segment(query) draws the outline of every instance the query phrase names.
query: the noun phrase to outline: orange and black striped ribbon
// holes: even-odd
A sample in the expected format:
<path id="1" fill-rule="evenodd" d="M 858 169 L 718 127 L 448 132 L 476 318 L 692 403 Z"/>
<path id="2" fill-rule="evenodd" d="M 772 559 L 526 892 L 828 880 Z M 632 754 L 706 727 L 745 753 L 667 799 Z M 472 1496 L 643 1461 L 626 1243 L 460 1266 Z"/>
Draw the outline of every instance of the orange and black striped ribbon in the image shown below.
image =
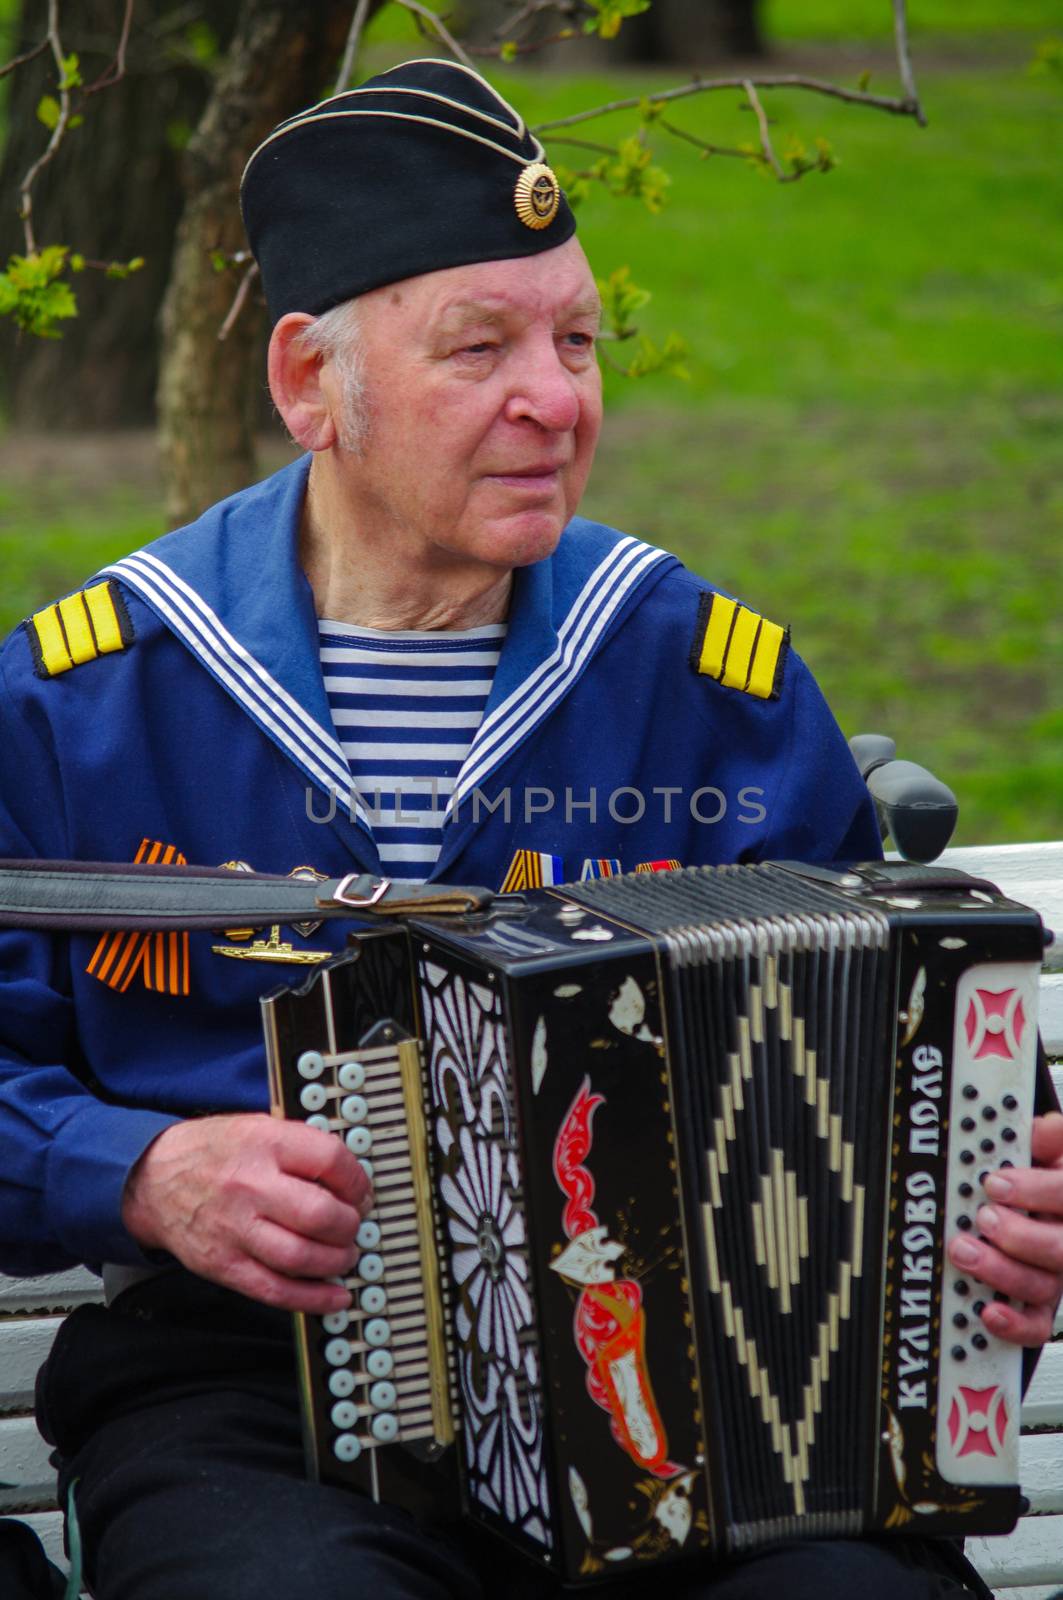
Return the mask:
<path id="1" fill-rule="evenodd" d="M 146 932 L 122 931 L 102 935 L 86 968 L 87 973 L 121 993 L 126 992 L 135 976 L 140 972 L 146 989 L 155 992 L 185 996 L 189 995 L 189 936 L 187 931 Z M 188 860 L 174 847 L 144 838 L 134 858 L 137 863 L 185 866 Z"/>
<path id="2" fill-rule="evenodd" d="M 563 882 L 563 859 L 558 856 L 519 848 L 514 855 L 500 887 L 499 893 L 519 892 L 526 889 L 557 885 Z"/>

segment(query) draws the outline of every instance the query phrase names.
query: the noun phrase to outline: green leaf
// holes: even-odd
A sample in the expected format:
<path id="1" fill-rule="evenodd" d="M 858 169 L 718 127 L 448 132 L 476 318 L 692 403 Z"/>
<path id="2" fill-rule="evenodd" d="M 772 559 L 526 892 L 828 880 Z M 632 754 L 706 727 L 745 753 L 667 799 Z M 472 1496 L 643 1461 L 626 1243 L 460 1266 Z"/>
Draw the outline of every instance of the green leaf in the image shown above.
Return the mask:
<path id="1" fill-rule="evenodd" d="M 657 213 L 662 209 L 666 199 L 666 190 L 672 180 L 664 170 L 652 164 L 653 151 L 638 135 L 620 141 L 614 160 L 607 158 L 601 175 L 614 196 L 639 198 L 651 213 Z"/>
<path id="2" fill-rule="evenodd" d="M 663 356 L 656 346 L 646 335 L 641 335 L 639 341 L 637 352 L 628 364 L 627 375 L 632 378 L 647 377 L 661 370 L 663 363 Z"/>
<path id="3" fill-rule="evenodd" d="M 652 0 L 586 0 L 595 13 L 584 22 L 584 31 L 589 34 L 597 34 L 603 39 L 611 39 L 617 36 L 624 20 L 649 10 Z"/>
<path id="4" fill-rule="evenodd" d="M 1037 45 L 1034 58 L 1028 70 L 1032 76 L 1055 76 L 1063 80 L 1063 38 L 1050 37 L 1040 41 Z"/>
<path id="5" fill-rule="evenodd" d="M 5 272 L 0 273 L 0 314 L 10 316 L 21 330 L 43 338 L 59 338 L 58 322 L 77 315 L 76 300 L 70 285 L 61 279 L 68 255 L 67 246 L 50 246 L 29 256 L 11 255 Z"/>
<path id="6" fill-rule="evenodd" d="M 85 266 L 85 259 L 83 255 L 79 253 L 75 253 L 70 256 L 69 261 L 71 271 L 76 272 L 80 272 L 84 270 Z"/>
<path id="7" fill-rule="evenodd" d="M 76 52 L 72 52 L 61 59 L 62 71 L 60 81 L 60 89 L 64 90 L 81 86 L 83 81 L 79 68 L 79 57 Z"/>
<path id="8" fill-rule="evenodd" d="M 857 86 L 860 92 L 866 92 L 871 82 L 871 72 L 867 69 L 859 75 Z"/>
<path id="9" fill-rule="evenodd" d="M 105 276 L 110 279 L 124 280 L 144 266 L 144 257 L 135 257 L 127 262 L 113 261 L 108 264 L 105 270 Z"/>
<path id="10" fill-rule="evenodd" d="M 84 121 L 83 115 L 79 114 L 74 114 L 69 118 L 67 126 L 69 130 L 75 129 L 83 125 Z"/>
<path id="11" fill-rule="evenodd" d="M 46 94 L 42 96 L 37 105 L 36 110 L 37 119 L 49 130 L 54 130 L 58 124 L 61 114 L 59 102 L 54 96 Z"/>
<path id="12" fill-rule="evenodd" d="M 604 322 L 614 338 L 622 340 L 631 337 L 636 331 L 632 320 L 636 312 L 643 308 L 651 298 L 650 292 L 634 283 L 628 265 L 614 270 L 607 279 L 596 280 L 602 303 Z"/>
<path id="13" fill-rule="evenodd" d="M 690 374 L 684 363 L 688 350 L 686 343 L 679 335 L 673 332 L 667 336 L 663 348 L 659 347 L 645 335 L 641 335 L 636 353 L 627 367 L 627 376 L 634 378 L 646 377 L 658 374 L 676 377 L 688 382 Z"/>
<path id="14" fill-rule="evenodd" d="M 207 22 L 200 20 L 194 23 L 186 30 L 185 39 L 191 53 L 197 62 L 205 66 L 211 65 L 219 55 L 219 44 L 218 37 L 214 30 Z"/>
<path id="15" fill-rule="evenodd" d="M 515 41 L 510 40 L 503 43 L 500 50 L 500 59 L 504 62 L 512 62 L 517 59 L 518 53 L 518 48 Z"/>
<path id="16" fill-rule="evenodd" d="M 838 165 L 838 159 L 828 141 L 821 137 L 816 137 L 815 144 L 818 156 L 817 164 L 818 170 L 825 172 L 832 170 Z"/>
<path id="17" fill-rule="evenodd" d="M 191 123 L 186 118 L 170 118 L 165 125 L 165 138 L 168 148 L 177 152 L 183 151 L 189 143 L 193 130 Z"/>

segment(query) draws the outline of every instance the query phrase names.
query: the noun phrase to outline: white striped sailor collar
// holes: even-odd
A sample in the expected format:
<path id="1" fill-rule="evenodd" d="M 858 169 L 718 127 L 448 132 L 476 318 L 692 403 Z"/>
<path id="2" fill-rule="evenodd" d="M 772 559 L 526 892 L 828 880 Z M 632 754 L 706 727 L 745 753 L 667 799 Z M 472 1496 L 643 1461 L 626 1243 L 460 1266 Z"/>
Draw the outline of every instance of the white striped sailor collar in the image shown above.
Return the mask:
<path id="1" fill-rule="evenodd" d="M 353 809 L 366 833 L 370 831 L 334 728 L 321 674 L 318 626 L 312 591 L 298 560 L 298 530 L 310 461 L 309 455 L 212 508 L 195 522 L 104 568 L 138 595 L 313 785 L 336 798 L 337 818 Z M 458 779 L 450 806 L 456 806 L 499 767 L 570 691 L 642 585 L 676 557 L 598 524 L 577 517 L 569 524 L 554 556 L 516 572 L 507 634 L 484 715 Z"/>

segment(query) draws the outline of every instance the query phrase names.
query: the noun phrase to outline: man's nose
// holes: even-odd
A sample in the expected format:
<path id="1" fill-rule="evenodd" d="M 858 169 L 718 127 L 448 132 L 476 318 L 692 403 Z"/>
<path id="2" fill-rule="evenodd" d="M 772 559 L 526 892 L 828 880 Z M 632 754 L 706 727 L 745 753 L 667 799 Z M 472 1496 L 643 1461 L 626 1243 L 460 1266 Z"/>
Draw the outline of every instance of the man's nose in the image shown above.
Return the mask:
<path id="1" fill-rule="evenodd" d="M 565 364 L 554 342 L 545 343 L 527 356 L 515 377 L 512 392 L 506 407 L 507 421 L 516 422 L 530 419 L 545 429 L 554 432 L 565 432 L 574 428 L 579 417 L 581 400 L 576 377 Z"/>

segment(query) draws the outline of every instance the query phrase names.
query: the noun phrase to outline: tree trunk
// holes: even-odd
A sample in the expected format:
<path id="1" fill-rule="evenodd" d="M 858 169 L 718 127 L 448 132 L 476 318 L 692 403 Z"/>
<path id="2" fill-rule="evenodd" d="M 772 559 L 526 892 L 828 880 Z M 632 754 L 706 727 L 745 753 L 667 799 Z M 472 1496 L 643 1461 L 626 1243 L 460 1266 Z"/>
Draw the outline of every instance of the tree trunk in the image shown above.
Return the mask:
<path id="1" fill-rule="evenodd" d="M 232 305 L 241 272 L 216 272 L 212 252 L 234 253 L 246 249 L 238 202 L 239 179 L 248 156 L 277 122 L 330 91 L 353 10 L 350 0 L 321 0 L 295 7 L 287 0 L 243 0 L 230 49 L 200 123 L 186 151 L 185 176 L 187 202 L 178 233 L 162 316 L 163 354 L 158 394 L 159 438 L 169 521 L 174 527 L 195 517 L 208 505 L 254 480 L 254 423 L 263 381 L 261 351 L 265 316 L 261 295 L 254 289 L 225 342 L 217 336 Z"/>
<path id="2" fill-rule="evenodd" d="M 617 41 L 617 56 L 629 62 L 670 64 L 697 67 L 728 60 L 760 57 L 768 53 L 761 24 L 760 0 L 655 0 L 650 11 L 625 22 Z"/>
<path id="3" fill-rule="evenodd" d="M 151 425 L 158 368 L 158 312 L 167 281 L 174 238 L 183 198 L 178 171 L 182 139 L 199 119 L 211 85 L 208 66 L 196 63 L 184 46 L 187 28 L 196 15 L 185 0 L 158 0 L 136 10 L 124 80 L 87 100 L 82 127 L 73 130 L 33 190 L 37 244 L 61 243 L 91 259 L 123 260 L 142 255 L 145 267 L 125 282 L 109 281 L 101 271 L 87 270 L 71 279 L 81 314 L 63 325 L 61 340 L 19 337 L 9 324 L 0 331 L 0 364 L 5 408 L 16 426 L 79 429 Z M 55 92 L 55 67 L 49 54 L 18 69 L 8 83 L 7 137 L 0 166 L 0 261 L 25 248 L 17 210 L 19 182 L 49 138 L 35 111 L 42 94 Z M 119 37 L 124 0 L 82 0 L 59 11 L 64 49 L 78 52 L 84 82 L 89 83 L 108 67 Z M 12 56 L 36 44 L 46 32 L 47 0 L 24 0 L 9 45 Z M 236 0 L 212 0 L 210 22 L 224 49 L 236 11 Z"/>

